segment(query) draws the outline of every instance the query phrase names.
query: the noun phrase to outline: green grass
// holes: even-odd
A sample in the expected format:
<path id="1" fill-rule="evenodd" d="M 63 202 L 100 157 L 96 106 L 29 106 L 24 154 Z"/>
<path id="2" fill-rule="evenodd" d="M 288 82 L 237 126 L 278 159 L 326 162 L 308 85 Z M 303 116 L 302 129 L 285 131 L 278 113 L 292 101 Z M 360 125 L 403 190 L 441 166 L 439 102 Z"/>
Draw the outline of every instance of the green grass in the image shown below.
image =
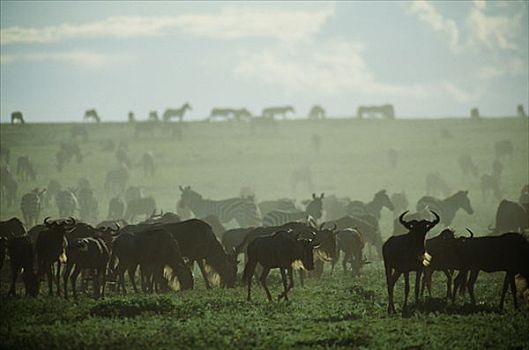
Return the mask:
<path id="1" fill-rule="evenodd" d="M 330 120 L 322 122 L 300 121 L 281 122 L 277 133 L 262 131 L 251 134 L 249 125 L 242 123 L 185 123 L 183 142 L 172 139 L 168 131 L 160 128 L 153 139 L 144 138 L 134 139 L 134 126 L 117 123 L 88 125 L 89 140 L 80 144 L 86 160 L 59 173 L 55 170 L 55 155 L 60 141 L 69 140 L 71 124 L 30 124 L 23 126 L 0 125 L 1 145 L 11 148 L 11 169 L 15 169 L 17 156 L 30 154 L 36 165 L 38 180 L 34 183 L 19 183 L 19 196 L 35 187 L 44 187 L 53 177 L 66 186 L 74 186 L 80 177 L 89 178 L 100 201 L 100 219 L 106 216 L 109 195 L 102 190 L 106 172 L 116 166 L 114 153 L 101 152 L 100 142 L 110 138 L 128 143 L 132 160 L 137 164 L 143 152 L 154 151 L 157 170 L 154 178 L 144 178 L 140 167 L 133 167 L 130 184 L 143 186 L 146 193 L 154 196 L 160 209 L 174 211 L 179 195 L 178 185 L 190 185 L 207 198 L 219 199 L 238 195 L 241 187 L 251 186 L 259 200 L 293 196 L 301 200 L 309 197 L 311 193 L 292 193 L 289 183 L 290 172 L 298 165 L 309 164 L 313 173 L 316 191 L 368 201 L 378 189 L 385 188 L 390 192 L 405 190 L 412 208 L 425 191 L 424 179 L 428 172 L 439 171 L 453 190 L 468 189 L 475 214 L 458 213 L 452 226 L 460 232 L 469 227 L 479 234 L 486 234 L 488 225 L 493 224 L 497 200 L 484 201 L 479 190 L 479 179 L 464 179 L 457 165 L 457 157 L 464 152 L 470 154 L 479 165 L 480 174 L 489 172 L 494 158 L 493 142 L 510 138 L 515 148 L 513 160 L 506 161 L 502 182 L 506 198 L 517 200 L 521 187 L 529 181 L 529 125 L 527 120 L 505 118 L 484 120 L 478 123 L 467 120 Z M 444 303 L 444 277 L 437 275 L 434 281 L 434 299 L 426 299 L 425 304 L 411 310 L 408 316 L 386 316 L 386 290 L 381 262 L 374 262 L 358 280 L 338 272 L 321 280 L 309 280 L 305 287 L 292 290 L 290 302 L 268 303 L 261 288 L 253 288 L 254 303 L 246 302 L 244 288 L 205 290 L 201 281 L 194 291 L 156 296 L 131 295 L 124 297 L 111 294 L 102 302 L 83 298 L 79 303 L 41 296 L 35 299 L 1 297 L 0 326 L 0 347 L 9 348 L 264 348 L 440 348 L 529 348 L 529 317 L 527 311 L 513 312 L 510 296 L 504 313 L 497 310 L 502 274 L 480 275 L 477 292 L 479 304 L 475 307 L 459 301 L 455 306 Z M 3 199 L 0 204 L 0 220 L 21 215 L 19 206 L 7 208 Z M 391 235 L 392 213 L 383 210 L 381 225 L 384 237 Z M 401 152 L 397 169 L 390 169 L 386 153 L 390 147 Z M 318 153 L 311 151 L 310 139 L 313 134 L 321 135 L 322 147 Z M 269 278 L 274 294 L 279 293 L 280 281 L 276 273 Z M 6 266 L 2 271 L 2 294 L 5 295 L 9 273 Z M 42 217 L 59 215 L 53 206 L 43 210 Z M 454 138 L 447 140 L 441 138 L 441 128 L 449 130 Z M 403 286 L 400 280 L 395 299 L 401 304 Z"/>

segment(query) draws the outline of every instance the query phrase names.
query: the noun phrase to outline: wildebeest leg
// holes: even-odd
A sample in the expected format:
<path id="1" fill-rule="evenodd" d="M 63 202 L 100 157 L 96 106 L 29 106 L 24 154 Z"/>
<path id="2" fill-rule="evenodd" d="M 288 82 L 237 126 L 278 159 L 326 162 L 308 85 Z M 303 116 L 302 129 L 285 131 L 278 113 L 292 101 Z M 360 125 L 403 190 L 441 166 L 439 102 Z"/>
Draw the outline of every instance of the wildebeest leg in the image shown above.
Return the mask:
<path id="1" fill-rule="evenodd" d="M 429 269 L 430 268 L 425 268 L 424 272 L 424 276 L 422 280 L 420 293 L 421 297 L 423 297 L 425 288 L 429 289 L 428 290 L 428 296 L 431 297 L 431 281 L 433 273 L 433 270 Z"/>
<path id="2" fill-rule="evenodd" d="M 394 271 L 394 273 L 391 267 L 386 266 L 386 278 L 388 293 L 388 312 L 389 314 L 393 313 L 397 313 L 396 312 L 394 304 L 394 287 L 396 282 L 400 276 L 402 272 L 398 271 Z"/>
<path id="3" fill-rule="evenodd" d="M 288 300 L 287 291 L 288 291 L 287 286 L 287 282 L 286 273 L 284 269 L 280 267 L 280 271 L 283 285 L 284 288 L 284 292 L 278 295 L 278 300 L 279 300 L 283 297 L 286 299 L 284 300 Z"/>
<path id="4" fill-rule="evenodd" d="M 416 271 L 415 290 L 415 303 L 418 304 L 419 302 L 419 292 L 421 280 L 422 270 L 418 270 L 419 271 Z M 429 294 L 430 294 L 431 297 L 431 291 Z M 430 291 L 430 288 L 429 289 Z"/>
<path id="5" fill-rule="evenodd" d="M 16 266 L 12 265 L 11 269 L 12 273 L 12 282 L 9 291 L 8 295 L 16 296 L 16 283 L 17 277 L 19 273 L 19 269 Z"/>
<path id="6" fill-rule="evenodd" d="M 509 274 L 509 279 L 511 292 L 513 297 L 513 302 L 515 309 L 518 309 L 518 305 L 516 292 L 515 275 L 513 274 Z"/>
<path id="7" fill-rule="evenodd" d="M 344 273 L 347 272 L 347 262 L 351 263 L 350 262 L 351 258 L 351 253 L 347 253 L 347 251 L 344 255 L 343 262 L 342 260 L 342 265 Z"/>
<path id="8" fill-rule="evenodd" d="M 447 279 L 447 297 L 446 295 L 447 300 L 449 300 L 451 296 L 452 284 L 452 277 L 453 271 L 449 270 L 445 270 L 442 272 L 444 272 Z"/>
<path id="9" fill-rule="evenodd" d="M 58 261 L 57 264 L 57 273 L 56 277 L 57 289 L 57 296 L 60 296 L 61 292 L 60 287 L 60 278 L 61 262 Z"/>
<path id="10" fill-rule="evenodd" d="M 102 280 L 101 297 L 103 300 L 104 298 L 105 293 L 106 279 L 106 269 L 107 268 L 104 267 L 100 268 Z"/>
<path id="11" fill-rule="evenodd" d="M 270 301 L 272 301 L 272 297 L 270 292 L 266 284 L 266 280 L 270 270 L 269 268 L 264 268 L 263 266 L 263 270 L 261 274 L 260 279 L 261 284 L 265 291 L 268 299 Z"/>
<path id="12" fill-rule="evenodd" d="M 300 279 L 300 283 L 301 287 L 304 287 L 304 270 L 300 269 L 301 270 L 298 270 L 299 277 Z"/>
<path id="13" fill-rule="evenodd" d="M 253 261 L 250 262 L 249 262 L 245 265 L 244 274 L 245 281 L 247 284 L 247 300 L 250 301 L 251 299 L 251 288 L 252 280 L 255 269 L 257 263 Z"/>
<path id="14" fill-rule="evenodd" d="M 505 294 L 506 294 L 509 282 L 509 275 L 510 274 L 506 273 L 504 279 L 500 301 L 500 306 L 499 304 L 500 309 L 503 309 L 504 304 Z"/>
<path id="15" fill-rule="evenodd" d="M 100 297 L 101 291 L 100 280 L 101 282 L 101 270 L 102 269 L 98 268 L 94 271 L 93 283 L 94 289 L 94 298 L 97 299 Z"/>
<path id="16" fill-rule="evenodd" d="M 476 303 L 475 299 L 474 290 L 474 286 L 478 276 L 479 270 L 472 270 L 468 281 L 468 289 L 471 300 L 471 303 L 474 304 Z"/>
<path id="17" fill-rule="evenodd" d="M 405 292 L 403 308 L 403 312 L 406 310 L 410 287 L 409 280 L 409 272 L 404 272 L 405 288 Z"/>
<path id="18" fill-rule="evenodd" d="M 73 266 L 71 263 L 67 263 L 63 274 L 63 281 L 64 287 L 63 285 L 64 291 L 64 296 L 66 300 L 68 298 L 67 289 L 67 280 L 69 277 Z"/>
<path id="19" fill-rule="evenodd" d="M 138 293 L 138 290 L 135 281 L 135 274 L 137 266 L 138 265 L 132 264 L 127 268 L 128 271 L 129 279 L 132 285 L 133 289 L 135 293 Z"/>
<path id="20" fill-rule="evenodd" d="M 336 264 L 339 260 L 340 256 L 340 250 L 337 250 L 335 257 L 332 259 L 331 264 L 331 275 L 333 272 Z"/>
<path id="21" fill-rule="evenodd" d="M 78 265 L 76 265 L 74 270 L 71 276 L 71 280 L 73 293 L 74 299 L 77 300 L 76 281 L 81 271 L 81 268 L 78 267 Z"/>
<path id="22" fill-rule="evenodd" d="M 198 259 L 197 262 L 197 263 L 205 281 L 205 284 L 207 289 L 211 289 L 211 287 L 209 281 L 207 277 L 207 273 L 206 273 L 204 265 L 204 261 L 202 259 Z"/>
<path id="23" fill-rule="evenodd" d="M 53 296 L 52 286 L 53 282 L 53 278 L 52 265 L 49 265 L 49 266 L 46 272 L 48 282 L 49 292 L 49 296 Z"/>

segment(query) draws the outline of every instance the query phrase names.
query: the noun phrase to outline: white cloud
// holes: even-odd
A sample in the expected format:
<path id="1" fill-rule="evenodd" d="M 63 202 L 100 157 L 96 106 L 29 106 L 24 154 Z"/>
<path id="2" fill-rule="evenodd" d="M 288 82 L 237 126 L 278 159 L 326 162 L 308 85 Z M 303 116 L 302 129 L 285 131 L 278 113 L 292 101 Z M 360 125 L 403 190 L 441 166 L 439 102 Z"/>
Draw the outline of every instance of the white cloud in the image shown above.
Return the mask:
<path id="1" fill-rule="evenodd" d="M 477 101 L 480 97 L 482 93 L 481 89 L 476 89 L 472 91 L 469 89 L 464 89 L 452 82 L 445 82 L 441 84 L 441 88 L 446 94 L 457 102 L 464 103 L 473 101 Z"/>
<path id="2" fill-rule="evenodd" d="M 484 80 L 492 79 L 509 75 L 518 75 L 523 74 L 527 75 L 528 71 L 528 65 L 527 61 L 517 57 L 505 59 L 498 63 L 499 64 L 482 66 L 479 70 L 478 77 Z"/>
<path id="3" fill-rule="evenodd" d="M 427 24 L 434 30 L 440 32 L 445 36 L 449 46 L 452 51 L 458 51 L 459 49 L 460 36 L 458 27 L 455 21 L 444 17 L 436 10 L 432 3 L 424 0 L 416 0 L 411 5 L 409 9 L 409 13 L 413 14 L 421 21 Z"/>
<path id="4" fill-rule="evenodd" d="M 122 55 L 115 55 L 86 51 L 67 51 L 63 52 L 38 52 L 18 54 L 0 54 L 0 63 L 3 65 L 21 62 L 42 62 L 47 61 L 80 65 L 88 67 L 99 67 L 113 63 L 122 62 L 129 57 Z"/>
<path id="5" fill-rule="evenodd" d="M 307 46 L 287 49 L 281 46 L 266 49 L 260 52 L 241 52 L 238 63 L 234 70 L 236 76 L 247 79 L 254 79 L 269 84 L 276 85 L 290 92 L 313 92 L 330 96 L 349 94 L 353 92 L 375 95 L 380 99 L 384 99 L 388 96 L 403 96 L 424 97 L 430 94 L 430 88 L 418 84 L 404 85 L 384 83 L 376 80 L 373 76 L 362 55 L 362 47 L 345 41 L 335 41 L 317 47 Z"/>
<path id="6" fill-rule="evenodd" d="M 200 37 L 220 39 L 233 39 L 263 37 L 284 40 L 297 40 L 307 38 L 320 30 L 323 25 L 334 13 L 334 8 L 327 7 L 317 10 L 305 11 L 231 9 L 226 9 L 214 14 L 186 14 L 178 16 L 148 17 L 110 17 L 106 19 L 82 24 L 74 24 L 66 23 L 58 25 L 38 28 L 34 27 L 20 27 L 16 26 L 0 29 L 0 45 L 19 44 L 44 43 L 58 42 L 69 39 L 75 39 L 105 37 L 140 37 L 162 35 L 168 35 L 181 32 Z"/>

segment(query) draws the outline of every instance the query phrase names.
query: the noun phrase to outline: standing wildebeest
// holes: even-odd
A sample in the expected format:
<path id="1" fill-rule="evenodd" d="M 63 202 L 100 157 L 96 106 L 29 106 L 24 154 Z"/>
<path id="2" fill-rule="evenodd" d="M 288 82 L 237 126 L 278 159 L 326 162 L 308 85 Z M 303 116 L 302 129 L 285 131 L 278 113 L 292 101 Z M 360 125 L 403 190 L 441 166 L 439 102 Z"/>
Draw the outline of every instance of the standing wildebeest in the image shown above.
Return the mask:
<path id="1" fill-rule="evenodd" d="M 114 194 L 123 192 L 129 180 L 130 176 L 129 170 L 126 165 L 121 164 L 115 169 L 109 170 L 106 175 L 105 180 L 105 184 L 104 186 L 106 191 Z"/>
<path id="2" fill-rule="evenodd" d="M 10 238 L 7 244 L 9 253 L 12 277 L 11 285 L 8 295 L 16 295 L 16 281 L 19 274 L 23 271 L 23 278 L 26 296 L 36 296 L 38 293 L 38 282 L 34 270 L 34 251 L 32 243 L 28 235 L 23 235 L 21 236 Z"/>
<path id="3" fill-rule="evenodd" d="M 366 114 L 370 117 L 374 117 L 377 115 L 379 115 L 386 119 L 395 119 L 395 115 L 394 108 L 392 104 L 384 104 L 386 105 L 374 106 L 358 106 L 356 116 L 358 119 L 362 119 Z"/>
<path id="4" fill-rule="evenodd" d="M 526 118 L 527 116 L 526 111 L 525 113 L 524 106 L 521 104 L 517 106 L 517 116 L 520 118 Z"/>
<path id="5" fill-rule="evenodd" d="M 77 196 L 79 207 L 80 214 L 80 218 L 84 221 L 89 221 L 94 222 L 97 220 L 98 212 L 98 202 L 94 194 L 94 191 L 89 187 L 83 187 L 79 189 Z"/>
<path id="6" fill-rule="evenodd" d="M 0 166 L 0 199 L 5 198 L 7 207 L 10 207 L 15 204 L 16 196 L 17 196 L 18 184 L 14 176 L 10 171 L 7 166 Z"/>
<path id="7" fill-rule="evenodd" d="M 428 173 L 426 177 L 425 182 L 426 194 L 430 196 L 436 196 L 438 195 L 447 196 L 450 194 L 451 190 L 444 179 L 443 179 L 438 171 L 434 173 Z"/>
<path id="8" fill-rule="evenodd" d="M 489 228 L 493 234 L 501 234 L 507 232 L 524 232 L 524 230 L 529 229 L 529 211 L 518 203 L 504 199 L 500 203 L 496 212 L 496 223 L 494 228 Z"/>
<path id="9" fill-rule="evenodd" d="M 37 267 L 38 265 L 37 276 L 39 282 L 45 273 L 47 275 L 49 291 L 49 296 L 53 295 L 52 286 L 53 279 L 52 266 L 57 261 L 57 273 L 56 278 L 57 290 L 57 294 L 60 295 L 60 270 L 61 264 L 67 261 L 65 250 L 67 245 L 66 234 L 75 224 L 75 220 L 72 218 L 62 221 L 50 221 L 48 216 L 44 221 L 46 228 L 39 232 L 35 246 L 35 251 L 37 258 Z"/>
<path id="10" fill-rule="evenodd" d="M 465 269 L 456 279 L 454 288 L 453 301 L 456 295 L 456 291 L 460 288 L 462 281 L 459 277 L 466 276 L 466 271 L 471 271 L 467 284 L 470 297 L 473 304 L 475 303 L 474 286 L 480 270 L 490 273 L 506 271 L 499 307 L 503 308 L 505 296 L 508 286 L 510 286 L 513 297 L 514 308 L 518 308 L 516 293 L 515 278 L 516 274 L 520 274 L 527 280 L 529 280 L 529 243 L 525 237 L 518 233 L 511 232 L 498 236 L 477 237 L 463 241 L 458 247 L 456 251 Z"/>
<path id="11" fill-rule="evenodd" d="M 427 209 L 435 211 L 441 216 L 441 222 L 446 225 L 450 225 L 454 219 L 457 211 L 461 209 L 465 210 L 470 216 L 474 213 L 468 196 L 468 191 L 458 191 L 457 193 L 442 200 L 429 196 L 423 196 L 417 203 L 416 208 L 417 212 L 421 212 Z"/>
<path id="12" fill-rule="evenodd" d="M 65 190 L 58 192 L 55 198 L 57 208 L 58 208 L 60 217 L 64 217 L 73 216 L 76 210 L 78 210 L 79 206 L 77 198 L 75 194 L 76 190 L 74 189 L 69 189 Z"/>
<path id="13" fill-rule="evenodd" d="M 159 122 L 159 118 L 158 114 L 156 110 L 152 110 L 154 111 L 150 111 L 148 115 L 148 121 L 151 122 Z"/>
<path id="14" fill-rule="evenodd" d="M 320 219 L 322 216 L 322 200 L 324 197 L 324 192 L 318 197 L 314 192 L 311 199 L 307 204 L 305 211 L 298 211 L 300 210 L 292 211 L 274 210 L 267 213 L 263 218 L 263 226 L 279 226 L 291 222 L 301 220 L 306 220 L 309 216 L 316 220 Z"/>
<path id="15" fill-rule="evenodd" d="M 263 109 L 262 114 L 263 118 L 270 118 L 275 119 L 276 114 L 277 115 L 281 115 L 283 120 L 287 119 L 286 118 L 287 113 L 292 112 L 290 113 L 295 113 L 294 107 L 290 106 L 280 106 L 278 107 L 270 107 Z"/>
<path id="16" fill-rule="evenodd" d="M 384 244 L 382 250 L 383 254 L 388 294 L 388 313 L 396 313 L 393 298 L 394 287 L 401 274 L 404 274 L 405 284 L 405 294 L 403 307 L 403 311 L 406 310 L 410 286 L 409 285 L 409 272 L 416 271 L 415 292 L 415 298 L 417 303 L 419 296 L 420 278 L 424 266 L 428 266 L 430 257 L 426 251 L 425 246 L 425 236 L 440 220 L 439 216 L 433 211 L 431 211 L 435 217 L 434 221 L 422 220 L 417 220 L 405 221 L 404 217 L 407 212 L 402 213 L 399 218 L 400 222 L 410 231 L 408 233 L 400 236 L 391 236 Z"/>
<path id="17" fill-rule="evenodd" d="M 139 198 L 130 200 L 127 204 L 125 215 L 125 219 L 130 222 L 134 222 L 134 219 L 139 215 L 145 215 L 146 218 L 150 216 L 156 209 L 156 203 L 153 197 L 149 196 L 150 197 Z"/>
<path id="18" fill-rule="evenodd" d="M 457 161 L 460 168 L 464 176 L 467 177 L 471 174 L 474 178 L 478 176 L 478 168 L 476 164 L 474 162 L 470 155 L 466 154 L 463 154 L 458 157 Z"/>
<path id="19" fill-rule="evenodd" d="M 30 181 L 28 180 L 35 181 L 36 179 L 36 173 L 34 169 L 33 163 L 29 157 L 30 156 L 20 156 L 17 160 L 17 176 L 23 181 Z"/>
<path id="20" fill-rule="evenodd" d="M 367 244 L 369 244 L 368 249 L 369 257 L 372 258 L 371 251 L 371 246 L 374 247 L 379 257 L 383 256 L 382 255 L 382 245 L 383 243 L 379 226 L 378 221 L 374 216 L 370 215 L 363 215 L 359 217 L 355 217 L 348 215 L 335 220 L 329 222 L 336 223 L 338 229 L 343 230 L 348 228 L 352 228 L 357 229 L 361 232 Z"/>
<path id="21" fill-rule="evenodd" d="M 97 123 L 100 123 L 100 118 L 97 113 L 95 109 L 88 109 L 90 110 L 86 110 L 83 118 L 84 120 L 88 120 L 92 119 L 93 120 Z"/>
<path id="22" fill-rule="evenodd" d="M 326 114 L 324 109 L 319 105 L 314 105 L 309 112 L 307 119 L 312 120 L 321 120 L 326 119 Z"/>
<path id="23" fill-rule="evenodd" d="M 255 225 L 260 223 L 261 219 L 258 207 L 253 201 L 237 197 L 223 200 L 213 200 L 203 199 L 202 195 L 192 190 L 190 186 L 184 187 L 180 186 L 181 196 L 180 205 L 185 208 L 189 208 L 196 217 L 205 217 L 209 215 L 216 215 L 222 223 L 227 223 L 232 220 L 236 220 L 238 224 L 242 227 Z"/>
<path id="24" fill-rule="evenodd" d="M 499 140 L 501 141 L 497 141 L 494 145 L 495 154 L 497 159 L 501 160 L 506 157 L 512 159 L 513 154 L 513 150 L 514 148 L 512 142 L 509 140 Z"/>
<path id="25" fill-rule="evenodd" d="M 128 116 L 128 122 L 130 123 L 134 123 L 136 121 L 134 113 L 135 112 L 129 111 Z"/>
<path id="26" fill-rule="evenodd" d="M 374 216 L 378 220 L 380 219 L 381 213 L 382 208 L 385 207 L 389 210 L 393 211 L 394 207 L 385 189 L 376 192 L 374 196 L 372 201 L 365 203 L 361 201 L 353 201 L 348 205 L 349 214 L 355 216 L 359 216 L 368 214 Z"/>
<path id="27" fill-rule="evenodd" d="M 61 184 L 56 180 L 55 179 L 51 179 L 48 184 L 46 191 L 46 193 L 44 199 L 44 205 L 45 207 L 49 207 L 51 202 L 61 190 L 62 188 Z"/>
<path id="28" fill-rule="evenodd" d="M 279 268 L 281 274 L 284 291 L 278 295 L 278 301 L 282 298 L 288 299 L 287 292 L 294 287 L 293 272 L 292 264 L 296 261 L 300 260 L 306 270 L 314 270 L 313 249 L 318 246 L 311 240 L 304 239 L 298 240 L 298 236 L 292 238 L 291 231 L 278 231 L 271 236 L 258 237 L 249 244 L 247 249 L 248 259 L 243 274 L 243 282 L 247 284 L 248 291 L 247 300 L 251 301 L 251 281 L 257 264 L 261 265 L 263 269 L 259 279 L 266 293 L 268 300 L 272 302 L 272 296 L 266 284 L 267 277 L 271 269 L 275 268 Z M 287 272 L 289 281 L 287 286 Z"/>
<path id="29" fill-rule="evenodd" d="M 18 218 L 14 217 L 5 221 L 0 221 L 0 237 L 7 237 L 5 238 L 20 236 L 26 234 L 26 230 L 22 222 Z"/>
<path id="30" fill-rule="evenodd" d="M 69 240 L 66 250 L 67 260 L 63 276 L 64 292 L 64 297 L 68 298 L 67 284 L 69 276 L 71 280 L 74 298 L 77 299 L 76 280 L 82 269 L 95 269 L 94 280 L 94 298 L 104 297 L 106 268 L 109 260 L 109 250 L 105 242 L 100 238 L 80 238 Z M 75 269 L 72 272 L 75 265 Z"/>
<path id="31" fill-rule="evenodd" d="M 343 230 L 339 230 L 336 235 L 337 255 L 332 261 L 332 271 L 334 270 L 334 266 L 338 261 L 340 257 L 340 252 L 344 251 L 344 256 L 342 261 L 343 271 L 347 272 L 347 263 L 350 263 L 353 276 L 359 275 L 362 268 L 367 262 L 363 255 L 363 249 L 365 245 L 365 241 L 361 232 L 356 229 L 348 228 Z"/>
<path id="32" fill-rule="evenodd" d="M 471 109 L 470 114 L 470 118 L 473 120 L 480 120 L 481 118 L 479 110 L 477 107 L 475 107 Z"/>
<path id="33" fill-rule="evenodd" d="M 142 155 L 141 166 L 143 167 L 144 175 L 145 176 L 154 176 L 155 169 L 154 158 L 152 152 L 146 152 Z"/>
<path id="34" fill-rule="evenodd" d="M 304 191 L 312 192 L 314 187 L 313 180 L 312 172 L 310 166 L 306 165 L 302 165 L 293 169 L 290 176 L 290 183 L 293 195 L 297 194 L 298 185 L 303 184 L 306 186 Z"/>
<path id="35" fill-rule="evenodd" d="M 24 219 L 25 224 L 29 227 L 35 225 L 39 218 L 43 200 L 46 189 L 40 190 L 36 188 L 30 192 L 23 195 L 21 199 L 21 209 Z"/>
<path id="36" fill-rule="evenodd" d="M 490 191 L 498 201 L 502 196 L 501 184 L 500 186 L 501 175 L 503 170 L 503 166 L 501 162 L 497 158 L 492 165 L 492 170 L 491 174 L 484 174 L 481 178 L 481 185 L 480 183 L 483 199 L 486 200 Z"/>
<path id="37" fill-rule="evenodd" d="M 125 209 L 125 203 L 121 197 L 114 197 L 109 200 L 108 214 L 108 219 L 120 219 L 124 217 Z"/>
<path id="38" fill-rule="evenodd" d="M 171 108 L 166 109 L 163 115 L 163 121 L 166 122 L 170 121 L 172 118 L 176 118 L 181 122 L 182 122 L 184 115 L 187 110 L 192 110 L 192 106 L 188 103 L 184 103 L 180 108 L 174 109 L 169 109 Z"/>
<path id="39" fill-rule="evenodd" d="M 15 124 L 17 120 L 20 124 L 25 124 L 25 121 L 22 112 L 18 111 L 16 111 L 11 113 L 11 124 Z"/>

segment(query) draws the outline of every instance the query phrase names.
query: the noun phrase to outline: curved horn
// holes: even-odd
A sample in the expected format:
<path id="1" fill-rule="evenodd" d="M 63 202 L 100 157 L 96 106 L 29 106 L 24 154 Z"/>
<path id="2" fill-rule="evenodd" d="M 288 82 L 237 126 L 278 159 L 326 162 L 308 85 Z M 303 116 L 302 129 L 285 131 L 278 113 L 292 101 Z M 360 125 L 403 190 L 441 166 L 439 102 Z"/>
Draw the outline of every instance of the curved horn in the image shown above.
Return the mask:
<path id="1" fill-rule="evenodd" d="M 430 211 L 434 216 L 435 218 L 433 222 L 430 223 L 434 226 L 436 225 L 440 222 L 440 218 L 439 216 L 435 211 L 431 210 Z"/>
<path id="2" fill-rule="evenodd" d="M 50 226 L 52 224 L 49 220 L 50 218 L 49 216 L 44 219 L 44 223 L 46 226 Z"/>
<path id="3" fill-rule="evenodd" d="M 404 216 L 409 212 L 407 209 L 406 211 L 402 213 L 399 217 L 399 221 L 402 225 L 406 227 L 407 223 L 404 219 Z"/>
<path id="4" fill-rule="evenodd" d="M 121 227 L 120 226 L 118 222 L 116 221 L 114 221 L 114 225 L 115 227 L 114 231 L 116 232 L 120 230 Z"/>
<path id="5" fill-rule="evenodd" d="M 327 222 L 322 222 L 322 223 L 319 228 L 319 231 L 322 231 L 324 226 L 326 223 Z"/>
<path id="6" fill-rule="evenodd" d="M 470 233 L 470 237 L 467 238 L 473 238 L 474 236 L 473 230 L 472 232 L 469 228 L 466 228 L 466 230 Z"/>
<path id="7" fill-rule="evenodd" d="M 76 222 L 74 218 L 70 216 L 65 222 L 66 224 L 71 225 L 75 225 L 76 223 Z"/>

